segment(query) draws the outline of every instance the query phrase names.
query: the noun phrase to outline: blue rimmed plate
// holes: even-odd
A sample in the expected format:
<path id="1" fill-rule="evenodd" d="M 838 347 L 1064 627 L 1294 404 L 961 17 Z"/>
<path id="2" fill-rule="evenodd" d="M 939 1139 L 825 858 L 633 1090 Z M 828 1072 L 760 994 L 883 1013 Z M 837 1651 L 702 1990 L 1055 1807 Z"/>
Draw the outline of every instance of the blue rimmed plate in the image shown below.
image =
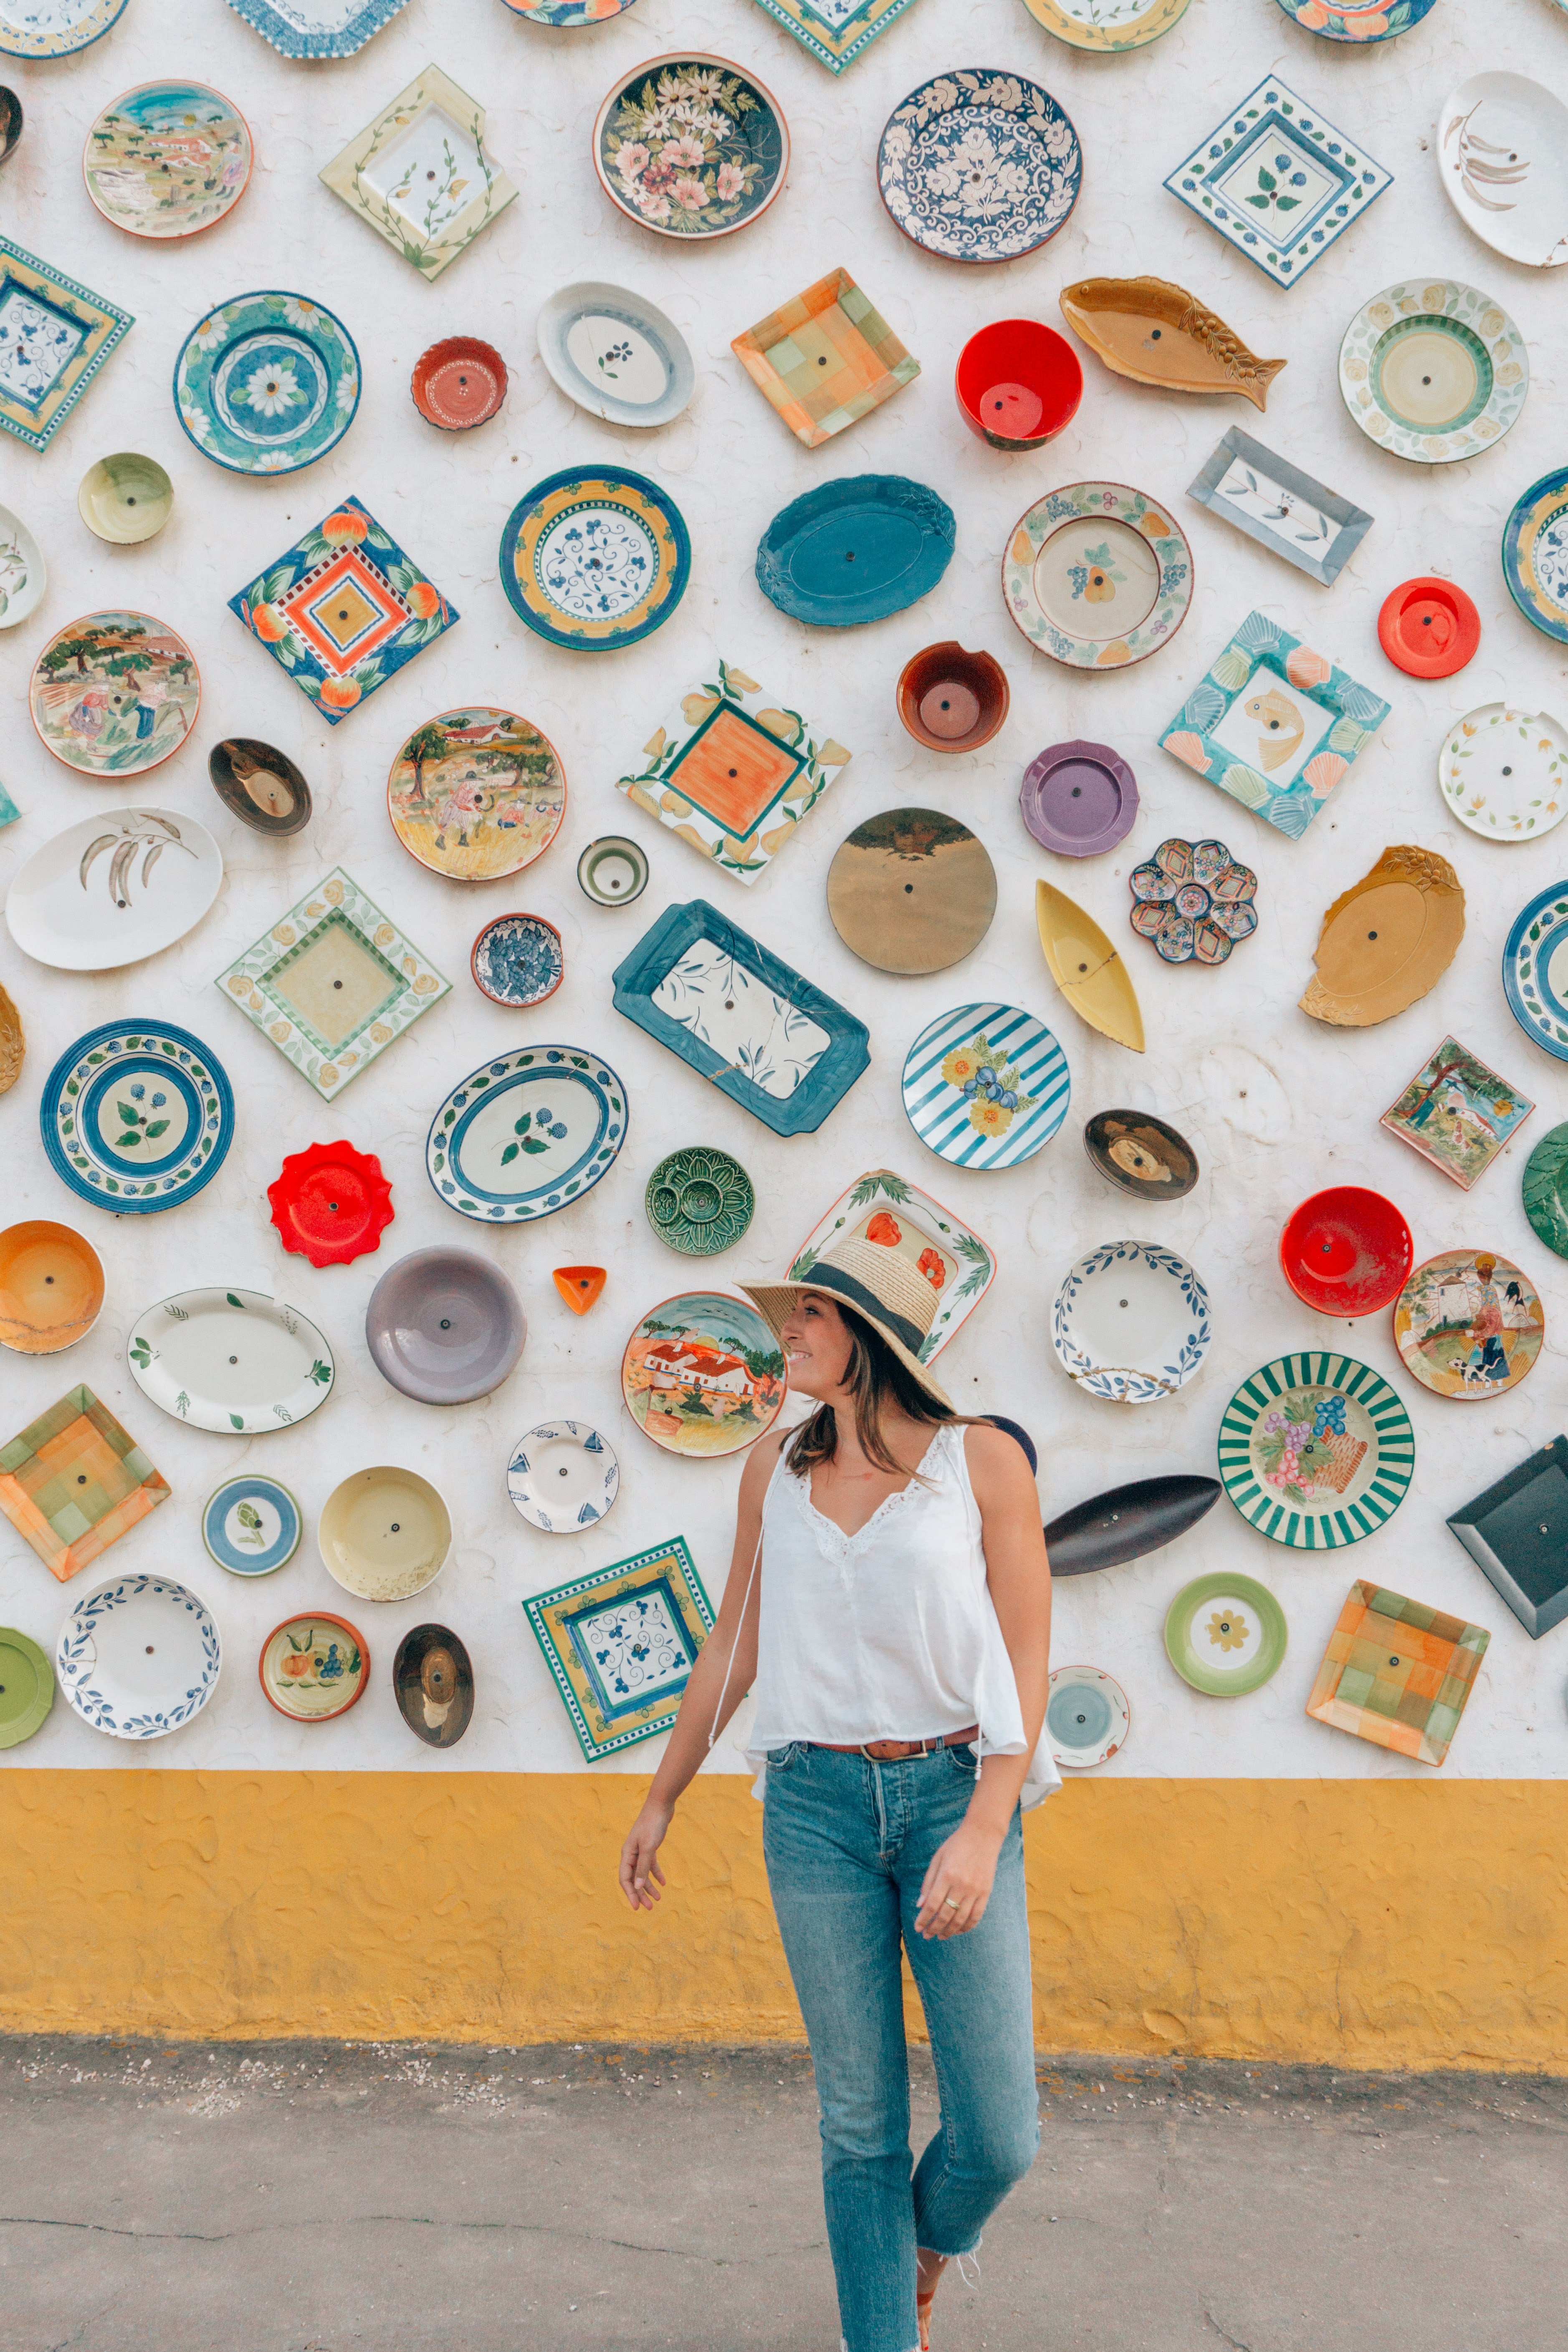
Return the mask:
<path id="1" fill-rule="evenodd" d="M 904 1065 L 901 1099 L 910 1124 L 925 1146 L 954 1164 L 978 1169 L 1005 1169 L 1031 1158 L 1054 1138 L 1065 1118 L 1070 1097 L 1070 1076 L 1065 1055 L 1050 1029 L 1019 1008 L 998 1003 L 974 1003 L 954 1008 L 931 1022 L 912 1043 Z"/>
<path id="2" fill-rule="evenodd" d="M 908 607 L 936 587 L 952 557 L 955 531 L 953 512 L 931 488 L 899 475 L 865 475 L 826 482 L 791 502 L 767 526 L 756 553 L 755 577 L 764 594 L 789 616 L 816 625 L 846 627 L 887 617 Z"/>
<path id="3" fill-rule="evenodd" d="M 175 362 L 173 389 L 179 422 L 195 446 L 221 467 L 246 475 L 293 474 L 319 459 L 339 443 L 353 420 L 361 394 L 361 368 L 357 348 L 343 323 L 321 304 L 301 295 L 268 289 L 240 295 L 215 308 L 188 336 Z"/>
<path id="4" fill-rule="evenodd" d="M 288 1488 L 273 1478 L 248 1472 L 226 1480 L 209 1497 L 203 1512 L 202 1535 L 207 1553 L 217 1564 L 238 1575 L 255 1577 L 277 1571 L 293 1557 L 300 1539 L 303 1523 L 298 1501 Z"/>
<path id="5" fill-rule="evenodd" d="M 1500 559 L 1506 583 L 1517 607 L 1536 628 L 1561 642 L 1568 642 L 1568 467 L 1560 467 L 1536 480 L 1514 505 L 1504 529 Z"/>
<path id="6" fill-rule="evenodd" d="M 1051 1323 L 1052 1345 L 1064 1371 L 1089 1393 L 1118 1402 L 1142 1403 L 1171 1395 L 1195 1374 L 1207 1352 L 1212 1335 L 1208 1293 L 1194 1268 L 1175 1253 L 1151 1244 L 1125 1240 L 1092 1250 L 1069 1269 L 1053 1305 Z"/>
<path id="7" fill-rule="evenodd" d="M 508 1467 L 508 1491 L 514 1507 L 530 1525 L 544 1532 L 572 1534 L 596 1524 L 607 1515 L 619 1491 L 618 1458 L 601 1433 L 590 1424 L 563 1419 L 537 1425 L 519 1440 Z"/>
<path id="8" fill-rule="evenodd" d="M 128 0 L 0 0 L 0 55 L 39 60 L 51 59 L 76 53 L 97 41 L 120 19 Z"/>
<path id="9" fill-rule="evenodd" d="M 690 541 L 684 520 L 673 500 L 654 482 L 630 470 L 605 467 L 567 468 L 538 482 L 513 509 L 503 530 L 500 551 L 500 582 L 515 614 L 547 641 L 571 649 L 614 650 L 637 643 L 668 621 L 683 596 L 690 572 Z"/>
<path id="10" fill-rule="evenodd" d="M 562 1209 L 596 1185 L 618 1156 L 626 1135 L 626 1089 L 616 1075 L 595 1055 L 571 1045 L 538 1045 L 496 1058 L 471 1073 L 437 1109 L 426 1143 L 426 1170 L 436 1192 L 461 1214 L 492 1223 L 531 1222 Z"/>
<path id="11" fill-rule="evenodd" d="M 222 1164 L 233 1138 L 235 1116 L 232 1088 L 223 1066 L 196 1036 L 168 1023 L 127 1021 L 105 1024 L 80 1036 L 56 1063 L 46 1082 L 39 1111 L 44 1149 L 56 1173 L 80 1197 L 121 1214 L 153 1213 L 178 1205 L 205 1187 Z"/>
<path id="12" fill-rule="evenodd" d="M 221 1646 L 216 1623 L 198 1596 L 173 1580 L 148 1575 L 111 1580 L 79 1599 L 62 1626 L 56 1647 L 55 1666 L 61 1691 L 75 1712 L 92 1727 L 112 1737 L 143 1742 L 167 1735 L 202 1712 L 216 1690 L 221 1668 Z"/>
<path id="13" fill-rule="evenodd" d="M 1542 1048 L 1558 1059 L 1568 1060 L 1568 881 L 1558 881 L 1534 897 L 1520 912 L 1510 931 L 1502 955 L 1502 978 L 1507 1003 L 1520 1026 Z"/>
<path id="14" fill-rule="evenodd" d="M 353 55 L 407 5 L 407 0 L 283 0 L 276 6 L 271 0 L 228 0 L 228 5 L 279 54 L 295 58 L 342 58 Z"/>
<path id="15" fill-rule="evenodd" d="M 1299 1550 L 1343 1549 L 1377 1531 L 1403 1501 L 1414 1474 L 1413 1426 L 1398 1394 L 1366 1364 L 1324 1350 L 1275 1359 L 1245 1381 L 1226 1407 L 1218 1438 L 1218 1470 L 1226 1494 L 1248 1523 L 1270 1539 Z"/>
<path id="16" fill-rule="evenodd" d="M 1076 130 L 1063 109 L 1044 89 L 1013 71 L 977 68 L 948 71 L 919 86 L 894 110 L 884 129 L 878 156 L 878 184 L 891 219 L 910 240 L 931 254 L 963 262 L 1006 262 L 1036 250 L 1064 226 L 1082 186 L 1083 159 Z"/>

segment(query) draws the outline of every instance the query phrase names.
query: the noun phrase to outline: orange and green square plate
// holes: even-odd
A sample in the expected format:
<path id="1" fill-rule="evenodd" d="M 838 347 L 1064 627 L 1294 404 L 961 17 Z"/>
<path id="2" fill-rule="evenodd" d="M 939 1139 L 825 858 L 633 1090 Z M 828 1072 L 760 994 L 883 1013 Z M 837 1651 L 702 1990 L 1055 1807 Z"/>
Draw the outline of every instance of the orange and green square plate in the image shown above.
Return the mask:
<path id="1" fill-rule="evenodd" d="M 0 1450 L 0 1508 L 60 1582 L 68 1580 L 170 1496 L 170 1487 L 129 1433 L 88 1387 L 76 1386 Z"/>
<path id="2" fill-rule="evenodd" d="M 731 349 L 767 400 L 802 443 L 814 449 L 887 401 L 921 373 L 921 366 L 845 269 L 838 268 L 731 341 Z"/>
<path id="3" fill-rule="evenodd" d="M 1352 1587 L 1319 1669 L 1306 1708 L 1308 1715 L 1371 1742 L 1437 1767 L 1444 1762 L 1489 1642 L 1489 1632 L 1368 1581 L 1359 1580 Z"/>

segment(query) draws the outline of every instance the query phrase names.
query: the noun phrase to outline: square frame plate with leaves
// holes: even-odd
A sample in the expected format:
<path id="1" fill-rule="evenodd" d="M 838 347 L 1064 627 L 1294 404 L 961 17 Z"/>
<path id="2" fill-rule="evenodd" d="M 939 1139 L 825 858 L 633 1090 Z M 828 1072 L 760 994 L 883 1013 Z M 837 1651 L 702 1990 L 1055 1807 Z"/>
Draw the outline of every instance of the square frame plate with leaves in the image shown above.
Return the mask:
<path id="1" fill-rule="evenodd" d="M 172 1489 L 129 1433 L 89 1387 L 78 1384 L 0 1449 L 0 1508 L 59 1582 L 68 1580 L 164 1500 Z"/>
<path id="2" fill-rule="evenodd" d="M 1332 585 L 1375 519 L 1261 444 L 1237 426 L 1230 427 L 1186 492 L 1196 502 L 1324 585 Z"/>
<path id="3" fill-rule="evenodd" d="M 1293 840 L 1300 838 L 1337 783 L 1389 714 L 1390 704 L 1296 636 L 1255 610 L 1247 617 L 1159 740 L 1164 749 Z"/>
<path id="4" fill-rule="evenodd" d="M 220 994 L 234 1003 L 326 1099 L 332 1099 L 452 986 L 340 866 L 323 877 L 214 982 Z"/>
<path id="5" fill-rule="evenodd" d="M 840 266 L 732 341 L 731 348 L 774 410 L 805 446 L 816 448 L 889 399 L 921 373 L 920 364 L 846 270 Z"/>
<path id="6" fill-rule="evenodd" d="M 1163 184 L 1282 288 L 1289 290 L 1392 183 L 1392 176 L 1276 76 L 1262 80 L 1196 147 Z"/>
<path id="7" fill-rule="evenodd" d="M 889 1248 L 905 1257 L 937 1289 L 939 1304 L 931 1328 L 917 1351 L 922 1363 L 931 1362 L 975 1310 L 995 1276 L 995 1255 L 977 1233 L 917 1186 L 889 1169 L 869 1171 L 851 1184 L 813 1228 L 790 1264 L 787 1281 L 801 1281 L 818 1258 L 845 1240 L 866 1241 Z"/>
<path id="8" fill-rule="evenodd" d="M 716 677 L 690 688 L 644 748 L 644 768 L 617 779 L 617 788 L 724 872 L 748 886 L 767 867 L 852 755 L 834 740 L 818 738 L 804 718 L 740 668 L 719 659 Z"/>
<path id="9" fill-rule="evenodd" d="M 595 1761 L 669 1728 L 690 1672 L 715 1617 L 683 1538 L 677 1537 L 602 1570 L 528 1600 L 522 1604 L 585 1758 Z"/>
<path id="10" fill-rule="evenodd" d="M 1306 1708 L 1309 1717 L 1434 1767 L 1443 1764 L 1491 1638 L 1490 1632 L 1361 1579 L 1352 1586 L 1320 1665 Z"/>
<path id="11" fill-rule="evenodd" d="M 405 87 L 317 176 L 426 278 L 433 280 L 513 201 L 519 191 L 484 150 L 485 109 L 433 64 Z"/>
<path id="12" fill-rule="evenodd" d="M 1450 1036 L 1446 1036 L 1378 1122 L 1468 1192 L 1532 1112 L 1535 1104 Z"/>
<path id="13" fill-rule="evenodd" d="M 756 0 L 758 4 L 835 76 L 842 72 L 877 39 L 910 4 L 911 0 Z"/>
<path id="14" fill-rule="evenodd" d="M 37 451 L 46 448 L 106 360 L 135 323 L 134 317 L 4 236 L 0 236 L 0 428 Z"/>

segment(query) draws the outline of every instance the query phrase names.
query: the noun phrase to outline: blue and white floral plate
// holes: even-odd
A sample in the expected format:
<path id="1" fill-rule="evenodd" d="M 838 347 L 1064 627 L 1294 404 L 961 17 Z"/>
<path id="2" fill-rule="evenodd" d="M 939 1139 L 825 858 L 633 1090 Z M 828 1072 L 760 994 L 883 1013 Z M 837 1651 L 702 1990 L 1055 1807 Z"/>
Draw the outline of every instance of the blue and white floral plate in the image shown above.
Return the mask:
<path id="1" fill-rule="evenodd" d="M 295 1496 L 277 1479 L 247 1472 L 224 1481 L 208 1499 L 202 1517 L 202 1537 L 209 1556 L 226 1570 L 241 1576 L 257 1577 L 272 1573 L 285 1565 L 298 1549 L 302 1531 L 302 1517 Z"/>
<path id="2" fill-rule="evenodd" d="M 468 1218 L 491 1223 L 531 1222 L 562 1209 L 596 1186 L 617 1158 L 626 1136 L 626 1088 L 612 1069 L 595 1055 L 571 1045 L 538 1045 L 491 1060 L 471 1073 L 437 1109 L 427 1138 L 426 1170 L 434 1188 L 447 1203 Z"/>
<path id="3" fill-rule="evenodd" d="M 619 1469 L 616 1455 L 600 1432 L 591 1425 L 563 1419 L 535 1426 L 518 1442 L 508 1467 L 508 1491 L 514 1507 L 529 1524 L 543 1532 L 573 1534 L 597 1523 L 606 1516 L 619 1493 Z"/>
<path id="4" fill-rule="evenodd" d="M 1171 1395 L 1196 1374 L 1212 1339 L 1208 1293 L 1191 1265 L 1174 1253 L 1142 1242 L 1124 1241 L 1093 1249 L 1069 1270 L 1052 1307 L 1052 1345 L 1064 1371 L 1089 1393 L 1119 1402 L 1142 1403 Z"/>
<path id="5" fill-rule="evenodd" d="M 300 294 L 265 289 L 233 298 L 210 312 L 184 341 L 175 363 L 173 392 L 180 423 L 197 449 L 227 470 L 247 475 L 289 474 L 310 465 L 338 444 L 353 420 L 361 393 L 361 365 L 356 345 L 341 320 L 323 306 Z"/>
<path id="6" fill-rule="evenodd" d="M 1425 20 L 1436 0 L 1277 0 L 1281 9 L 1297 26 L 1326 40 L 1363 46 L 1394 38 Z"/>
<path id="7" fill-rule="evenodd" d="M 187 1290 L 146 1308 L 132 1327 L 126 1353 L 135 1383 L 160 1409 L 195 1427 L 223 1434 L 251 1434 L 287 1426 L 311 1415 L 325 1401 L 332 1386 L 336 1366 L 326 1337 L 305 1315 L 266 1294 L 217 1287 Z"/>
<path id="8" fill-rule="evenodd" d="M 1517 607 L 1537 629 L 1561 642 L 1568 642 L 1568 467 L 1561 467 L 1535 481 L 1516 502 L 1504 527 L 1501 558 L 1505 581 Z"/>
<path id="9" fill-rule="evenodd" d="M 223 1066 L 196 1036 L 166 1022 L 121 1021 L 103 1024 L 80 1036 L 57 1062 L 45 1084 L 39 1112 L 44 1149 L 56 1172 L 78 1196 L 120 1213 L 148 1213 L 179 1205 L 206 1186 L 221 1166 L 233 1139 L 235 1118 L 233 1092 Z"/>
<path id="10" fill-rule="evenodd" d="M 670 618 L 685 592 L 690 570 L 690 541 L 683 518 L 672 499 L 650 479 L 626 469 L 603 467 L 567 468 L 537 483 L 514 508 L 503 530 L 500 551 L 500 582 L 515 614 L 540 636 L 570 649 L 616 650 L 637 642 Z"/>
<path id="11" fill-rule="evenodd" d="M 1120 483 L 1091 481 L 1068 485 L 1043 497 L 1022 516 L 1010 537 L 1003 561 L 1003 586 L 1009 614 L 1030 642 L 1068 666 L 1101 669 L 1130 666 L 1146 657 L 1173 637 L 1188 614 L 1194 587 L 1192 550 L 1170 511 Z"/>
<path id="12" fill-rule="evenodd" d="M 1508 1004 L 1519 1024 L 1533 1041 L 1556 1058 L 1568 1061 L 1568 881 L 1559 881 L 1538 894 L 1521 910 L 1509 933 L 1502 955 L 1502 979 Z"/>
<path id="13" fill-rule="evenodd" d="M 957 1165 L 985 1170 L 1009 1168 L 1033 1157 L 1056 1135 L 1065 1118 L 1070 1097 L 1070 1076 L 1065 1055 L 1050 1029 L 1016 1006 L 996 1003 L 962 1004 L 936 1018 L 916 1037 L 905 1060 L 901 1099 L 910 1124 L 927 1148 Z"/>
<path id="14" fill-rule="evenodd" d="M 150 1574 L 111 1580 L 79 1599 L 64 1622 L 57 1644 L 55 1666 L 60 1687 L 74 1711 L 96 1730 L 123 1739 L 148 1740 L 163 1737 L 200 1714 L 215 1692 L 222 1665 L 217 1624 L 198 1597 L 179 1583 Z"/>
<path id="15" fill-rule="evenodd" d="M 951 70 L 919 86 L 894 110 L 884 129 L 878 156 L 878 181 L 884 203 L 894 222 L 910 240 L 931 253 L 966 263 L 1012 260 L 1038 248 L 1063 227 L 1078 198 L 1083 177 L 1082 155 L 1075 126 L 1047 91 L 1019 75 L 996 68 Z"/>
<path id="16" fill-rule="evenodd" d="M 470 958 L 470 972 L 478 988 L 495 1003 L 514 1008 L 528 1008 L 544 1001 L 560 986 L 563 976 L 563 950 L 560 931 L 548 919 L 519 911 L 493 917 L 476 937 Z"/>

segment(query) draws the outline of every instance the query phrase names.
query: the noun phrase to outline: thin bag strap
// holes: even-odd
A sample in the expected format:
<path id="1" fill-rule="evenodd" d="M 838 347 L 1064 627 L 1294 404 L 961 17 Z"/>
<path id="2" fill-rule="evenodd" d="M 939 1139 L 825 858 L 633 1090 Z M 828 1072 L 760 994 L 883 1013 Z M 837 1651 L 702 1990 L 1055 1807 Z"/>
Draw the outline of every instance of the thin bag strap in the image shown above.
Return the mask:
<path id="1" fill-rule="evenodd" d="M 763 1533 L 761 1528 L 748 1581 L 746 1592 L 716 1707 L 714 1718 L 708 1736 L 707 1748 L 710 1751 L 719 1735 L 720 1722 L 740 1636 L 748 1612 L 761 1559 L 763 1547 Z"/>

